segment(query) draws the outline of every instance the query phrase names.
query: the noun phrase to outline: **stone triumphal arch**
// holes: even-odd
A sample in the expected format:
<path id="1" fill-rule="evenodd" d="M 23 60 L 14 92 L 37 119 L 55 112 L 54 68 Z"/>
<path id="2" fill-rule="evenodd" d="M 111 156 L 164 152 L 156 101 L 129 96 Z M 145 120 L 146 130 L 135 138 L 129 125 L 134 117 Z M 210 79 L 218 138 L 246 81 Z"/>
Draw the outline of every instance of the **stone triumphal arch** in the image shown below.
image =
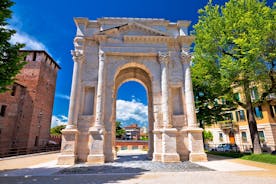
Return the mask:
<path id="1" fill-rule="evenodd" d="M 77 32 L 74 41 L 75 49 L 72 53 L 74 62 L 74 67 L 70 101 L 68 125 L 62 132 L 62 146 L 61 153 L 58 159 L 58 164 L 73 164 L 77 161 L 92 163 L 101 163 L 111 161 L 116 157 L 115 142 L 116 97 L 119 86 L 128 80 L 134 80 L 142 84 L 147 91 L 148 98 L 149 132 L 149 155 L 153 161 L 170 162 L 176 162 L 184 160 L 196 161 L 201 160 L 206 160 L 206 155 L 203 150 L 202 129 L 197 127 L 191 79 L 189 47 L 194 38 L 188 35 L 189 21 L 179 21 L 175 24 L 163 19 L 117 18 L 100 18 L 95 21 L 84 18 L 75 18 Z"/>

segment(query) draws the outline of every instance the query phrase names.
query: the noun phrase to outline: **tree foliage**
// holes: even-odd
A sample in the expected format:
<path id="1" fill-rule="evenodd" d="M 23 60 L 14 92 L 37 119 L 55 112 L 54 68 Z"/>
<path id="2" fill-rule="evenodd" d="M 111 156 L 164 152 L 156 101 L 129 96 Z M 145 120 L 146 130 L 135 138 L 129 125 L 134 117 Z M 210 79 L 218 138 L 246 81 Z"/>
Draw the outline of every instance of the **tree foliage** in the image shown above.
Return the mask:
<path id="1" fill-rule="evenodd" d="M 264 1 L 254 0 L 231 0 L 223 6 L 215 5 L 210 1 L 205 7 L 199 11 L 200 15 L 198 23 L 194 26 L 195 30 L 194 33 L 196 37 L 195 42 L 195 46 L 193 76 L 193 81 L 196 87 L 195 91 L 202 90 L 206 97 L 207 102 L 201 101 L 201 105 L 206 105 L 218 99 L 223 98 L 229 102 L 240 106 L 246 109 L 250 132 L 254 153 L 261 153 L 259 137 L 253 110 L 255 104 L 262 103 L 260 100 L 265 98 L 268 94 L 275 91 L 275 61 L 276 55 L 275 44 L 275 7 L 268 7 Z M 266 84 L 262 86 L 263 90 L 262 98 L 257 102 L 251 101 L 250 90 L 251 87 L 258 84 Z M 243 89 L 244 95 L 243 101 L 236 99 L 234 93 L 237 88 Z"/>
<path id="2" fill-rule="evenodd" d="M 125 134 L 125 130 L 121 127 L 121 122 L 117 121 L 116 122 L 116 137 L 117 139 L 121 139 Z"/>
<path id="3" fill-rule="evenodd" d="M 24 45 L 18 43 L 14 45 L 9 42 L 10 39 L 13 34 L 15 34 L 15 30 L 9 29 L 6 27 L 8 26 L 7 19 L 11 18 L 13 12 L 9 9 L 14 3 L 9 0 L 1 0 L 0 3 L 0 93 L 3 92 L 7 91 L 9 86 L 14 82 L 16 74 L 18 74 L 24 65 L 26 63 L 22 61 L 23 57 L 19 55 L 19 49 L 21 49 Z"/>
<path id="4" fill-rule="evenodd" d="M 204 130 L 203 132 L 203 136 L 205 141 L 213 141 L 213 134 L 209 131 Z"/>
<path id="5" fill-rule="evenodd" d="M 56 126 L 50 129 L 50 134 L 55 135 L 61 135 L 62 134 L 61 131 L 66 128 L 66 125 L 60 125 Z"/>

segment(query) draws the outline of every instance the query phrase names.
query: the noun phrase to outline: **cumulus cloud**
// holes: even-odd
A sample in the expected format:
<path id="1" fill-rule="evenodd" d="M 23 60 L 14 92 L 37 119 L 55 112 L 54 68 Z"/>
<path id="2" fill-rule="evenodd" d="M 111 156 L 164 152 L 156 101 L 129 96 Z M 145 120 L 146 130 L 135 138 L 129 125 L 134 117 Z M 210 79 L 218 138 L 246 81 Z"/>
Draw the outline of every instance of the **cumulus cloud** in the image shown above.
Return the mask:
<path id="1" fill-rule="evenodd" d="M 58 92 L 55 96 L 58 98 L 65 99 L 66 100 L 70 100 L 70 96 L 68 95 L 63 94 L 59 93 Z"/>
<path id="2" fill-rule="evenodd" d="M 24 49 L 37 50 L 46 50 L 47 52 L 47 49 L 45 45 L 34 38 L 26 33 L 23 32 L 12 27 L 8 27 L 11 29 L 15 29 L 16 31 L 16 33 L 12 36 L 10 41 L 12 44 L 19 43 L 24 43 L 25 45 Z"/>
<path id="3" fill-rule="evenodd" d="M 63 125 L 67 124 L 68 120 L 68 117 L 64 115 L 54 115 L 52 116 L 51 127 L 60 126 L 58 125 Z"/>
<path id="4" fill-rule="evenodd" d="M 116 116 L 117 120 L 122 122 L 123 126 L 124 125 L 131 123 L 137 123 L 141 126 L 145 126 L 148 121 L 148 107 L 142 103 L 141 102 L 137 102 L 134 98 L 132 101 L 118 100 L 117 99 L 116 108 Z"/>

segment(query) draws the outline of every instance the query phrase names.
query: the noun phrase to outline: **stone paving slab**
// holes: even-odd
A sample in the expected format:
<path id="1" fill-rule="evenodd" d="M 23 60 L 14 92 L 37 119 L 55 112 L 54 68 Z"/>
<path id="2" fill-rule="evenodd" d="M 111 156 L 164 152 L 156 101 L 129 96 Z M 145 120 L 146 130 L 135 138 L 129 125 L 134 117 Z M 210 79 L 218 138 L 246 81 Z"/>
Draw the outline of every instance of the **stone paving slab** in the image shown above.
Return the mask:
<path id="1" fill-rule="evenodd" d="M 25 168 L 12 170 L 8 171 L 0 172 L 0 176 L 48 176 L 58 172 L 63 169 L 67 167 L 69 167 L 69 165 L 65 165 L 59 166 L 56 165 L 57 161 L 55 160 L 53 161 L 47 162 L 35 165 Z"/>
<path id="2" fill-rule="evenodd" d="M 220 161 L 215 161 L 201 162 L 197 162 L 195 163 L 201 166 L 206 167 L 210 169 L 212 169 L 216 171 L 264 171 L 265 169 L 258 167 L 250 166 L 242 164 L 236 163 L 234 163 L 229 160 L 218 160 Z"/>
<path id="3" fill-rule="evenodd" d="M 242 184 L 240 183 L 248 184 L 246 183 L 255 184 L 276 184 L 276 178 L 264 178 L 256 176 L 242 176 L 235 174 L 231 172 L 225 172 L 207 171 L 205 172 L 155 172 L 141 173 L 119 174 L 86 174 L 62 175 L 40 176 L 29 176 L 7 177 L 0 177 L 0 183 L 7 184 L 59 184 L 101 184 L 105 183 L 112 184 L 110 183 L 123 184 L 187 184 Z"/>

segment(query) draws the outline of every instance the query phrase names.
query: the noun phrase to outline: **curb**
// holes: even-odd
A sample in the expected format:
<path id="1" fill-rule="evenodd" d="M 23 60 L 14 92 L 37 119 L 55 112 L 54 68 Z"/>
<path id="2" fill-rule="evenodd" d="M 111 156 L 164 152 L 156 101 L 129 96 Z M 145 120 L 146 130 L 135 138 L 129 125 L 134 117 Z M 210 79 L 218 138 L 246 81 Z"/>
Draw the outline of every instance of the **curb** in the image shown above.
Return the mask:
<path id="1" fill-rule="evenodd" d="M 17 156 L 8 157 L 2 158 L 0 158 L 0 161 L 7 160 L 15 159 L 20 158 L 30 157 L 34 156 L 45 155 L 49 154 L 60 153 L 60 150 L 56 151 L 44 152 L 39 153 L 29 154 Z"/>

